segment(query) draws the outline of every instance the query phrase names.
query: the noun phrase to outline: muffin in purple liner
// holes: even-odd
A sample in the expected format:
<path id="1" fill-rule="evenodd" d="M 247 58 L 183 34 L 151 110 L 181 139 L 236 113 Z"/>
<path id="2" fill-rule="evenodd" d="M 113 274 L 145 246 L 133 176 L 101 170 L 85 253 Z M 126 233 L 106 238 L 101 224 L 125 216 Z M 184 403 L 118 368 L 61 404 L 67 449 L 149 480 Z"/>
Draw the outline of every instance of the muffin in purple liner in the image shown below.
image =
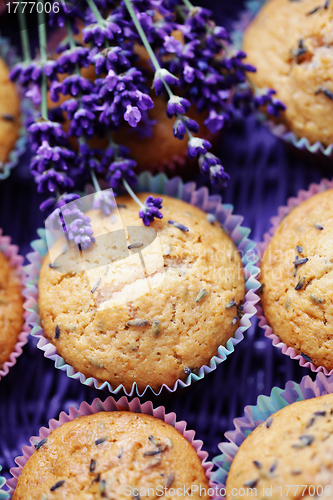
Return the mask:
<path id="1" fill-rule="evenodd" d="M 212 470 L 212 463 L 207 461 L 208 453 L 202 450 L 203 441 L 195 440 L 195 431 L 186 429 L 186 422 L 178 421 L 174 413 L 166 414 L 164 407 L 153 408 L 151 401 L 141 404 L 139 398 L 129 401 L 124 397 L 117 401 L 110 397 L 103 402 L 96 398 L 91 405 L 83 401 L 79 408 L 71 407 L 68 414 L 62 412 L 57 420 L 51 419 L 47 427 L 40 428 L 39 436 L 30 438 L 31 446 L 23 446 L 23 455 L 15 460 L 19 467 L 10 469 L 14 478 L 7 482 L 11 498 L 30 498 L 29 493 L 31 486 L 36 499 L 45 496 L 69 498 L 88 498 L 88 495 L 104 498 L 144 498 L 144 488 L 153 488 L 155 495 L 150 489 L 150 496 L 156 498 L 163 495 L 170 497 L 186 496 L 184 489 L 194 498 L 207 498 L 215 495 L 215 487 L 210 481 Z M 66 435 L 66 447 L 59 443 L 58 436 Z M 60 453 L 51 452 L 58 448 Z M 136 487 L 139 491 L 135 496 Z"/>
<path id="2" fill-rule="evenodd" d="M 214 458 L 213 462 L 219 468 L 213 474 L 212 479 L 220 484 L 220 489 L 227 498 L 244 496 L 266 498 L 309 498 L 313 496 L 332 498 L 331 452 L 329 452 L 333 438 L 332 416 L 333 410 L 333 378 L 319 373 L 313 381 L 308 375 L 298 384 L 292 381 L 287 383 L 285 389 L 276 387 L 272 389 L 270 396 L 259 396 L 256 406 L 246 406 L 243 417 L 234 419 L 234 429 L 225 434 L 226 440 L 219 444 L 222 454 Z M 240 482 L 234 477 L 235 469 Z M 252 447 L 247 446 L 252 443 Z"/>
<path id="3" fill-rule="evenodd" d="M 278 216 L 271 218 L 272 226 L 269 233 L 264 235 L 264 241 L 258 244 L 263 269 L 261 275 L 261 302 L 258 307 L 259 324 L 265 331 L 265 335 L 273 341 L 273 345 L 282 350 L 283 354 L 298 360 L 301 366 L 309 367 L 313 371 L 321 371 L 327 375 L 331 375 L 333 362 L 331 346 L 333 335 L 330 318 L 332 305 L 331 293 L 332 285 L 330 253 L 332 237 L 331 220 L 332 216 L 333 182 L 323 178 L 320 184 L 310 184 L 308 191 L 300 190 L 296 197 L 288 199 L 287 206 L 278 208 Z"/>
<path id="4" fill-rule="evenodd" d="M 245 11 L 236 25 L 233 38 L 237 46 L 241 46 L 248 55 L 248 61 L 257 67 L 257 72 L 249 75 L 250 80 L 258 89 L 271 88 L 277 91 L 277 97 L 285 104 L 287 109 L 282 115 L 282 119 L 273 120 L 269 118 L 266 122 L 273 134 L 299 150 L 316 154 L 319 159 L 332 161 L 333 153 L 333 125 L 330 118 L 333 107 L 333 79 L 331 55 L 329 51 L 333 10 L 332 5 L 318 5 L 315 0 L 308 0 L 304 2 L 291 2 L 287 0 L 259 0 L 247 2 Z"/>
<path id="5" fill-rule="evenodd" d="M 154 177 L 144 174 L 139 177 L 139 190 L 146 190 L 179 198 L 205 211 L 215 215 L 217 221 L 215 231 L 220 223 L 229 234 L 231 239 L 238 249 L 242 262 L 246 290 L 245 301 L 241 306 L 241 312 L 236 319 L 237 305 L 231 304 L 233 296 L 228 303 L 219 304 L 224 309 L 230 302 L 230 309 L 227 308 L 229 321 L 236 329 L 233 335 L 225 343 L 218 346 L 216 355 L 212 352 L 210 360 L 208 355 L 206 364 L 197 366 L 195 354 L 188 369 L 184 365 L 182 378 L 177 377 L 172 381 L 169 376 L 162 384 L 162 378 L 152 389 L 155 394 L 159 394 L 164 386 L 170 391 L 174 391 L 180 386 L 184 387 L 202 378 L 213 370 L 234 350 L 234 346 L 243 338 L 243 333 L 250 325 L 249 319 L 255 312 L 254 304 L 259 300 L 254 291 L 259 287 L 255 277 L 258 271 L 255 265 L 257 259 L 254 243 L 246 238 L 250 230 L 240 227 L 241 217 L 231 215 L 232 207 L 221 205 L 219 196 L 210 197 L 206 188 L 196 191 L 194 183 L 184 185 L 178 177 L 169 181 L 162 175 Z M 69 377 L 79 378 L 82 383 L 93 385 L 97 388 L 106 388 L 115 393 L 124 390 L 128 395 L 136 392 L 141 395 L 152 385 L 148 383 L 139 385 L 135 380 L 130 384 L 120 383 L 118 378 L 114 384 L 106 380 L 102 381 L 92 374 L 82 373 L 66 362 L 59 354 L 55 346 L 56 342 L 50 343 L 41 328 L 37 302 L 38 294 L 37 286 L 42 260 L 47 252 L 46 239 L 44 231 L 39 233 L 42 239 L 31 244 L 36 251 L 28 256 L 32 263 L 28 268 L 29 303 L 27 308 L 31 313 L 29 320 L 34 326 L 32 334 L 39 338 L 39 347 L 45 351 L 45 355 L 55 361 L 56 367 L 66 371 Z M 135 310 L 137 317 L 127 320 L 127 330 L 134 333 L 134 328 L 136 337 L 131 338 L 134 356 L 142 340 L 153 334 L 159 336 L 158 326 L 163 332 L 162 323 L 151 321 L 142 316 Z M 213 296 L 208 295 L 210 286 L 202 293 L 203 287 L 199 286 L 199 279 L 197 286 L 193 286 L 189 292 L 189 297 L 194 297 L 189 303 L 193 305 L 193 318 L 201 311 L 204 315 L 204 309 L 200 309 L 196 306 L 204 305 L 205 300 L 215 300 Z M 181 247 L 186 248 L 186 231 L 168 222 L 169 228 L 182 240 Z M 191 217 L 191 208 L 189 204 L 188 214 L 183 213 L 189 227 L 193 231 L 196 224 L 195 217 Z M 208 333 L 213 319 L 206 318 Z M 153 347 L 153 354 L 158 355 L 161 351 Z M 165 302 L 166 311 L 173 304 Z M 162 251 L 169 254 L 171 250 L 167 251 L 165 244 Z M 201 356 L 200 348 L 197 352 L 197 359 Z M 176 310 L 177 321 L 182 321 Z M 61 336 L 61 326 L 57 325 L 60 333 L 57 337 Z M 204 350 L 209 350 L 209 346 L 204 346 Z M 146 330 L 148 332 L 146 336 L 142 333 Z M 159 341 L 163 341 L 163 333 Z M 219 338 L 220 330 L 216 332 Z M 153 327 L 157 329 L 154 334 Z M 178 356 L 179 362 L 183 361 Z M 160 360 L 164 363 L 164 358 Z"/>

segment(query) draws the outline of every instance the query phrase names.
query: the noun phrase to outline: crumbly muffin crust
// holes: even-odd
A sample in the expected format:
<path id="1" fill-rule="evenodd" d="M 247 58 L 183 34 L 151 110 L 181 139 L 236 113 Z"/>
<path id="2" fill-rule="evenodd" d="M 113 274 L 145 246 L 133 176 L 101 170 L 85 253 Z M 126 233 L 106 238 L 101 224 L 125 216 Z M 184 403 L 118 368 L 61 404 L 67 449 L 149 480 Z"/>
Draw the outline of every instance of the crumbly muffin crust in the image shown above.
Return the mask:
<path id="1" fill-rule="evenodd" d="M 333 257 L 332 252 L 333 230 L 333 190 L 327 190 L 313 196 L 296 207 L 282 220 L 264 254 L 261 267 L 262 303 L 264 314 L 273 330 L 287 346 L 290 346 L 310 360 L 317 366 L 324 366 L 330 371 L 333 367 L 333 306 L 332 285 Z"/>
<path id="2" fill-rule="evenodd" d="M 20 125 L 20 107 L 18 95 L 14 84 L 9 79 L 9 71 L 4 61 L 0 58 L 0 90 L 1 88 L 0 97 L 0 172 L 2 163 L 8 160 L 8 156 L 14 145 L 18 137 Z"/>
<path id="3" fill-rule="evenodd" d="M 333 464 L 332 452 L 333 440 L 333 394 L 323 396 L 294 403 L 278 411 L 257 427 L 245 440 L 241 445 L 232 463 L 226 483 L 227 499 L 250 498 L 270 498 L 274 500 L 283 498 L 302 499 L 311 499 L 317 494 L 323 498 L 332 498 L 333 490 L 332 472 Z"/>
<path id="4" fill-rule="evenodd" d="M 157 232 L 156 247 L 153 243 L 141 252 L 151 276 L 148 286 L 138 255 L 115 262 L 106 270 L 106 276 L 98 274 L 98 270 L 91 269 L 88 280 L 86 271 L 75 273 L 61 273 L 49 267 L 50 259 L 47 255 L 42 264 L 39 282 L 39 311 L 46 338 L 55 345 L 58 353 L 78 371 L 114 385 L 123 384 L 128 391 L 135 381 L 141 391 L 148 385 L 157 391 L 164 383 L 171 386 L 179 379 L 186 380 L 190 369 L 195 372 L 215 355 L 220 345 L 224 345 L 238 327 L 238 315 L 243 314 L 237 308 L 244 299 L 245 287 L 241 260 L 233 241 L 216 223 L 212 225 L 207 220 L 206 213 L 195 207 L 180 200 L 163 196 L 163 219 L 154 221 L 151 225 Z M 118 197 L 117 201 L 123 226 L 144 226 L 138 216 L 138 205 L 129 197 Z M 109 216 L 102 218 L 100 211 L 90 211 L 89 214 L 94 233 L 115 231 Z M 86 253 L 86 260 L 101 262 L 104 258 L 106 266 L 109 262 L 106 257 L 110 250 L 107 246 L 100 251 L 94 251 L 94 244 Z M 190 231 L 184 231 L 169 223 L 170 219 L 186 226 Z M 95 281 L 98 285 L 96 301 L 91 291 Z M 143 193 L 138 196 L 143 202 L 149 193 Z"/>
<path id="5" fill-rule="evenodd" d="M 9 360 L 9 356 L 13 351 L 24 322 L 23 317 L 23 306 L 22 287 L 20 279 L 17 275 L 16 270 L 11 267 L 8 259 L 0 252 L 0 369 L 2 369 L 4 363 Z"/>
<path id="6" fill-rule="evenodd" d="M 257 72 L 249 75 L 252 81 L 261 88 L 274 88 L 277 92 L 277 97 L 284 102 L 287 107 L 284 116 L 287 126 L 299 137 L 306 137 L 312 143 L 319 141 L 326 145 L 333 143 L 333 123 L 331 119 L 333 111 L 333 32 L 332 28 L 333 18 L 333 2 L 320 2 L 313 0 L 292 1 L 288 0 L 269 0 L 265 4 L 245 33 L 243 46 L 248 56 L 248 61 L 257 67 Z"/>
<path id="7" fill-rule="evenodd" d="M 173 497 L 171 489 L 190 488 L 192 484 L 199 486 L 198 491 L 194 488 L 192 498 L 209 498 L 203 490 L 209 491 L 208 480 L 195 449 L 175 428 L 159 419 L 147 415 L 124 411 L 114 412 L 102 412 L 87 416 L 79 417 L 62 425 L 50 433 L 46 440 L 39 443 L 39 447 L 28 460 L 21 473 L 12 500 L 36 500 L 47 499 L 90 500 L 103 498 L 116 499 L 136 498 L 130 493 L 135 488 L 147 493 L 146 497 L 154 499 L 161 497 L 160 490 L 166 486 L 166 493 L 162 498 L 177 498 L 177 494 Z M 200 496 L 200 485 L 203 489 Z"/>

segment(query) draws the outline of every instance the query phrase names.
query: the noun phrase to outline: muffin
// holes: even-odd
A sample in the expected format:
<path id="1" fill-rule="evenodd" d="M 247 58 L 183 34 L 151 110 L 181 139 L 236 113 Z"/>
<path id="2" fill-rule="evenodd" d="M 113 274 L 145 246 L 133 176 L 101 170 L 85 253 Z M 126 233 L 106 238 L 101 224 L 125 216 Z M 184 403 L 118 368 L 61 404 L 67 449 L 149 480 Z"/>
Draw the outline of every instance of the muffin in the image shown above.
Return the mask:
<path id="1" fill-rule="evenodd" d="M 0 171 L 1 173 L 3 164 L 8 160 L 9 154 L 13 148 L 19 136 L 20 122 L 20 101 L 14 84 L 9 79 L 9 70 L 4 60 L 0 58 Z"/>
<path id="2" fill-rule="evenodd" d="M 332 347 L 333 341 L 332 318 L 333 313 L 332 280 L 333 200 L 333 189 L 328 189 L 309 198 L 293 209 L 281 221 L 264 253 L 261 268 L 262 297 L 261 301 L 265 317 L 276 335 L 288 346 L 294 348 L 297 353 L 302 355 L 317 366 L 322 366 L 329 370 L 333 369 L 333 358 Z"/>
<path id="3" fill-rule="evenodd" d="M 192 487 L 192 498 L 209 498 L 207 493 L 209 486 L 205 471 L 195 450 L 185 437 L 172 426 L 157 418 L 148 415 L 123 411 L 101 412 L 86 416 L 82 416 L 65 423 L 51 432 L 49 436 L 38 443 L 36 449 L 23 468 L 13 495 L 13 500 L 52 498 L 80 499 L 107 498 L 123 499 L 150 496 L 155 499 L 165 490 L 165 498 L 173 498 L 178 488 L 182 490 Z"/>
<path id="4" fill-rule="evenodd" d="M 211 224 L 203 211 L 180 200 L 163 196 L 163 219 L 154 221 L 148 229 L 156 232 L 155 240 L 138 254 L 115 261 L 109 237 L 84 252 L 84 269 L 56 269 L 48 254 L 43 260 L 39 281 L 39 312 L 46 339 L 55 346 L 58 354 L 71 366 L 88 377 L 93 377 L 101 383 L 107 381 L 113 386 L 123 385 L 127 391 L 136 383 L 141 392 L 149 385 L 155 392 L 165 384 L 170 387 L 179 379 L 185 381 L 190 373 L 197 373 L 201 366 L 209 364 L 210 360 L 235 332 L 242 314 L 245 289 L 241 258 L 232 240 L 217 223 Z M 124 227 L 144 228 L 138 214 L 138 205 L 129 197 L 118 197 L 117 201 L 121 225 L 115 224 L 113 218 L 104 216 L 97 210 L 88 212 L 95 235 L 109 234 Z M 52 256 L 60 255 L 63 243 L 60 238 L 50 252 Z M 69 252 L 65 259 L 75 262 L 77 255 Z M 149 193 L 141 193 L 139 197 L 143 202 Z"/>
<path id="5" fill-rule="evenodd" d="M 267 420 L 256 427 L 240 446 L 231 466 L 226 483 L 227 499 L 255 496 L 262 498 L 310 498 L 314 496 L 332 498 L 332 474 L 333 460 L 332 456 L 333 436 L 333 394 L 328 394 L 323 396 L 296 402 L 287 406 L 270 416 Z"/>
<path id="6" fill-rule="evenodd" d="M 260 88 L 274 88 L 277 92 L 277 97 L 284 102 L 287 108 L 283 115 L 287 127 L 299 137 L 305 137 L 312 143 L 319 141 L 326 146 L 333 142 L 333 124 L 331 117 L 333 110 L 333 56 L 331 48 L 333 41 L 332 27 L 333 13 L 333 4 L 327 1 L 321 3 L 314 0 L 295 1 L 285 0 L 270 0 L 265 3 L 252 23 L 246 31 L 244 37 L 243 47 L 248 56 L 248 62 L 257 67 L 257 72 L 249 74 L 251 81 Z"/>
<path id="7" fill-rule="evenodd" d="M 22 287 L 20 278 L 15 269 L 10 266 L 9 260 L 0 250 L 0 371 L 9 359 L 10 355 L 13 351 L 18 339 L 19 334 L 21 333 L 24 321 L 23 316 L 24 311 L 23 306 Z"/>

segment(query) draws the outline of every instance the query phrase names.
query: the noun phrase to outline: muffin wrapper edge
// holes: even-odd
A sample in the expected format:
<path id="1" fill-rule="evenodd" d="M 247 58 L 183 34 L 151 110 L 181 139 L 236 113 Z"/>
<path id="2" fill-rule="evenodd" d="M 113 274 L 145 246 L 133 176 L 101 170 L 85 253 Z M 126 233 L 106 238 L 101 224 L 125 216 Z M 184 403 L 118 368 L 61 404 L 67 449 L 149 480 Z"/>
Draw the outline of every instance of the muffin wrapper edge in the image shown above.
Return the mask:
<path id="1" fill-rule="evenodd" d="M 33 241 L 31 245 L 35 251 L 26 256 L 31 263 L 27 268 L 28 277 L 26 281 L 28 302 L 26 308 L 29 313 L 28 321 L 32 326 L 32 335 L 38 339 L 38 347 L 44 351 L 44 356 L 54 361 L 55 367 L 65 371 L 70 378 L 79 379 L 84 385 L 93 386 L 97 389 L 105 389 L 114 394 L 122 390 L 129 396 L 136 394 L 142 396 L 149 387 L 155 396 L 160 394 L 164 387 L 169 392 L 175 392 L 178 387 L 186 387 L 203 378 L 207 374 L 211 372 L 233 352 L 236 345 L 244 338 L 243 334 L 251 325 L 250 318 L 256 314 L 255 304 L 260 300 L 256 292 L 260 285 L 256 278 L 260 272 L 256 264 L 258 258 L 255 243 L 248 239 L 249 229 L 241 226 L 243 218 L 232 214 L 233 205 L 222 205 L 220 195 L 210 196 L 206 187 L 197 190 L 194 182 L 184 184 L 178 176 L 169 180 L 164 173 L 154 177 L 148 172 L 144 172 L 139 176 L 138 191 L 146 191 L 164 194 L 177 198 L 200 208 L 206 212 L 215 214 L 217 219 L 226 229 L 243 256 L 242 260 L 244 269 L 246 292 L 244 308 L 244 315 L 240 320 L 239 326 L 233 337 L 228 340 L 225 346 L 219 346 L 218 354 L 212 357 L 208 366 L 204 365 L 200 369 L 198 374 L 191 373 L 185 381 L 177 380 L 173 387 L 169 387 L 164 384 L 157 393 L 148 386 L 140 393 L 135 382 L 130 391 L 126 391 L 122 384 L 114 389 L 107 381 L 101 384 L 93 377 L 88 378 L 70 366 L 57 354 L 56 349 L 44 336 L 38 313 L 38 277 L 42 260 L 47 252 L 45 230 L 41 229 L 37 231 L 41 239 Z"/>
<path id="2" fill-rule="evenodd" d="M 268 233 L 264 234 L 264 241 L 258 244 L 260 259 L 259 265 L 260 265 L 261 259 L 278 226 L 283 218 L 295 207 L 312 196 L 328 189 L 333 189 L 333 180 L 324 179 L 323 178 L 319 184 L 314 183 L 310 185 L 308 190 L 300 190 L 296 197 L 288 198 L 287 205 L 279 207 L 277 216 L 272 217 L 270 221 L 272 225 Z M 301 367 L 309 368 L 314 372 L 322 372 L 326 375 L 329 376 L 333 374 L 333 370 L 329 371 L 323 366 L 316 367 L 313 363 L 308 361 L 300 354 L 298 354 L 294 348 L 288 346 L 280 340 L 268 323 L 264 315 L 260 302 L 257 305 L 257 315 L 259 319 L 259 326 L 265 331 L 265 336 L 272 340 L 273 345 L 281 350 L 283 354 L 287 355 L 292 359 L 297 359 Z"/>
<path id="3" fill-rule="evenodd" d="M 236 455 L 240 446 L 249 434 L 259 425 L 275 412 L 295 402 L 321 396 L 333 392 L 333 377 L 327 377 L 322 373 L 318 373 L 314 381 L 308 375 L 302 378 L 299 384 L 293 381 L 288 381 L 284 389 L 276 387 L 272 389 L 270 396 L 259 396 L 256 405 L 246 406 L 244 410 L 244 416 L 234 419 L 234 429 L 225 433 L 226 440 L 219 444 L 218 446 L 222 454 L 215 457 L 212 462 L 219 468 L 212 475 L 212 480 L 220 485 L 220 488 L 225 488 L 226 481 L 232 462 Z"/>
<path id="4" fill-rule="evenodd" d="M 129 411 L 153 416 L 171 425 L 183 435 L 195 449 L 209 480 L 212 474 L 213 462 L 207 462 L 208 453 L 202 449 L 203 441 L 195 439 L 195 430 L 186 430 L 187 424 L 185 421 L 177 421 L 175 412 L 167 413 L 162 405 L 154 409 L 152 402 L 148 401 L 142 404 L 138 397 L 129 402 L 125 395 L 117 401 L 110 395 L 103 403 L 98 397 L 90 405 L 85 401 L 81 403 L 78 409 L 72 405 L 68 413 L 61 412 L 58 419 L 50 419 L 47 427 L 40 428 L 38 437 L 34 436 L 30 438 L 30 446 L 26 445 L 22 447 L 23 456 L 16 457 L 15 461 L 18 467 L 13 467 L 10 471 L 14 478 L 7 480 L 7 486 L 10 490 L 10 499 L 16 487 L 17 481 L 22 469 L 35 450 L 34 445 L 48 436 L 50 432 L 67 422 L 71 421 L 80 416 L 84 416 L 93 414 L 103 411 Z M 210 481 L 210 486 L 213 486 Z"/>
<path id="5" fill-rule="evenodd" d="M 18 247 L 11 244 L 11 237 L 2 235 L 2 230 L 0 227 L 0 251 L 9 259 L 11 267 L 16 269 L 17 272 L 21 279 L 23 285 L 26 276 L 22 265 L 24 260 L 22 256 L 18 254 Z M 21 333 L 18 336 L 18 340 L 13 351 L 10 355 L 9 360 L 5 362 L 0 372 L 0 380 L 6 375 L 8 374 L 10 368 L 15 365 L 18 357 L 22 354 L 23 346 L 27 343 L 30 332 L 30 327 L 27 321 L 28 312 L 24 310 L 24 317 L 25 321 L 23 325 Z M 21 293 L 25 295 L 23 288 Z"/>
<path id="6" fill-rule="evenodd" d="M 293 147 L 301 151 L 309 153 L 325 160 L 325 163 L 333 160 L 333 143 L 326 146 L 319 141 L 312 143 L 305 137 L 298 137 L 283 124 L 281 123 L 276 123 L 266 115 L 258 111 L 257 115 L 258 119 L 267 127 L 274 136 Z M 237 49 L 241 50 L 243 42 L 243 37 L 244 33 L 261 8 L 268 0 L 247 0 L 245 3 L 245 9 L 240 15 L 239 19 L 233 25 L 233 30 L 231 35 L 233 43 Z"/>

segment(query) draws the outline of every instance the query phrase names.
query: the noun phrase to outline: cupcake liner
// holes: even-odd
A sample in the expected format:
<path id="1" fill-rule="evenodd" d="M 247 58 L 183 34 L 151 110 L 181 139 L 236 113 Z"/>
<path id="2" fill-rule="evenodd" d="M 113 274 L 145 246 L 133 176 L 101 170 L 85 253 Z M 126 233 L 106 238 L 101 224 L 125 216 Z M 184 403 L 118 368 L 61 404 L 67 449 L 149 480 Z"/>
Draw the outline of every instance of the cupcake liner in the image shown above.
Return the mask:
<path id="1" fill-rule="evenodd" d="M 0 500 L 4 500 L 9 498 L 9 494 L 5 491 L 3 489 L 4 484 L 5 486 L 6 481 L 4 477 L 0 476 Z M 0 465 L 0 473 L 2 469 L 2 468 Z"/>
<path id="2" fill-rule="evenodd" d="M 18 255 L 18 247 L 11 244 L 11 238 L 7 236 L 2 236 L 2 230 L 0 227 L 0 250 L 9 260 L 12 267 L 16 269 L 23 283 L 25 278 L 25 274 L 24 270 L 22 266 L 24 259 L 22 256 Z M 16 364 L 17 359 L 22 353 L 22 348 L 28 341 L 30 330 L 27 320 L 26 321 L 28 314 L 25 310 L 24 314 L 25 322 L 23 326 L 22 332 L 18 335 L 18 340 L 14 348 L 14 350 L 10 355 L 9 360 L 5 362 L 3 366 L 0 370 L 0 380 L 6 375 L 8 374 L 10 368 Z M 24 289 L 23 294 L 24 296 Z"/>
<path id="3" fill-rule="evenodd" d="M 218 445 L 222 454 L 215 457 L 212 462 L 219 468 L 212 474 L 212 481 L 219 483 L 220 488 L 225 488 L 226 480 L 233 460 L 241 444 L 252 431 L 272 414 L 281 409 L 295 402 L 321 396 L 333 392 L 333 377 L 326 378 L 322 373 L 318 373 L 314 381 L 308 376 L 303 377 L 299 385 L 292 381 L 288 381 L 284 389 L 274 387 L 271 392 L 270 396 L 259 396 L 256 405 L 246 406 L 244 412 L 244 416 L 239 418 L 234 419 L 234 429 L 225 433 L 225 437 L 229 442 L 224 441 Z"/>
<path id="4" fill-rule="evenodd" d="M 25 125 L 26 119 L 32 112 L 32 105 L 26 97 L 21 100 L 21 124 L 18 137 L 16 142 L 8 157 L 7 161 L 0 166 L 0 181 L 8 178 L 12 169 L 18 164 L 21 157 L 26 150 L 27 140 L 27 131 Z M 6 63 L 9 68 L 20 61 L 15 50 L 11 47 L 8 39 L 0 36 L 0 56 Z"/>
<path id="5" fill-rule="evenodd" d="M 282 123 L 276 123 L 264 114 L 258 111 L 257 115 L 258 119 L 266 126 L 274 136 L 296 149 L 301 153 L 309 158 L 309 155 L 315 155 L 317 160 L 320 159 L 323 164 L 332 164 L 333 158 L 333 143 L 326 146 L 319 141 L 312 143 L 305 137 L 298 137 Z M 261 8 L 268 0 L 248 0 L 245 4 L 245 9 L 241 14 L 237 22 L 234 23 L 233 27 L 233 31 L 231 35 L 234 46 L 240 50 L 242 47 L 244 33 Z"/>
<path id="6" fill-rule="evenodd" d="M 48 251 L 44 228 L 37 231 L 40 239 L 30 243 L 35 252 L 26 255 L 31 263 L 27 268 L 28 277 L 26 282 L 28 302 L 25 306 L 29 313 L 28 320 L 32 327 L 32 335 L 38 339 L 38 347 L 44 351 L 44 356 L 54 361 L 55 367 L 67 373 L 70 378 L 79 379 L 82 384 L 93 386 L 97 389 L 105 389 L 116 395 L 121 390 L 128 396 L 135 394 L 142 396 L 149 388 L 155 396 L 160 394 L 164 388 L 170 392 L 176 391 L 178 387 L 188 387 L 194 382 L 200 380 L 210 373 L 232 353 L 236 345 L 244 338 L 243 334 L 251 325 L 250 319 L 256 312 L 255 304 L 260 300 L 255 292 L 260 285 L 256 278 L 259 272 L 259 268 L 255 265 L 258 259 L 255 243 L 247 238 L 251 230 L 241 226 L 243 217 L 232 214 L 233 209 L 232 205 L 222 205 L 220 195 L 210 196 L 206 187 L 197 190 L 194 182 L 184 184 L 180 178 L 176 177 L 169 180 L 164 173 L 154 177 L 148 172 L 139 175 L 137 190 L 165 194 L 182 200 L 198 207 L 208 213 L 215 214 L 217 219 L 229 234 L 241 253 L 244 269 L 246 292 L 244 308 L 244 314 L 233 337 L 228 340 L 225 346 L 220 346 L 217 354 L 211 358 L 209 365 L 202 366 L 197 374 L 191 373 L 185 382 L 178 379 L 172 388 L 164 384 L 157 393 L 149 385 L 140 393 L 135 382 L 129 392 L 121 385 L 113 388 L 107 381 L 101 384 L 93 377 L 87 377 L 70 366 L 58 355 L 54 346 L 47 341 L 40 325 L 40 319 L 38 313 L 38 277 L 42 260 Z"/>
<path id="7" fill-rule="evenodd" d="M 23 456 L 18 457 L 14 460 L 19 467 L 13 467 L 10 471 L 13 477 L 7 481 L 7 484 L 11 498 L 16 487 L 18 478 L 24 465 L 35 450 L 34 444 L 39 442 L 50 434 L 50 432 L 67 422 L 71 421 L 80 416 L 84 416 L 93 414 L 103 411 L 111 412 L 116 411 L 128 411 L 150 415 L 163 421 L 171 425 L 183 435 L 195 449 L 209 480 L 212 474 L 213 462 L 207 462 L 208 453 L 202 450 L 203 442 L 195 439 L 195 430 L 186 430 L 187 424 L 185 421 L 176 421 L 176 413 L 165 413 L 165 408 L 161 406 L 155 409 L 150 401 L 141 404 L 138 397 L 130 401 L 124 396 L 117 401 L 110 395 L 103 403 L 98 397 L 90 405 L 86 402 L 82 402 L 78 409 L 73 406 L 70 408 L 68 414 L 64 412 L 60 413 L 58 420 L 52 419 L 48 421 L 48 427 L 42 427 L 39 432 L 39 436 L 30 437 L 30 446 L 27 445 L 22 447 Z M 213 486 L 210 481 L 211 488 Z"/>
<path id="8" fill-rule="evenodd" d="M 270 221 L 272 225 L 268 233 L 264 234 L 264 241 L 258 244 L 258 248 L 260 256 L 260 262 L 257 264 L 261 264 L 261 259 L 279 224 L 284 217 L 295 207 L 312 196 L 328 189 L 333 189 L 333 180 L 324 179 L 318 184 L 314 183 L 310 185 L 308 190 L 300 190 L 296 197 L 289 198 L 286 206 L 282 206 L 278 208 L 278 215 L 271 218 Z M 274 346 L 280 349 L 282 353 L 288 356 L 292 359 L 297 359 L 301 367 L 309 368 L 314 372 L 322 372 L 326 375 L 329 376 L 333 374 L 333 370 L 329 371 L 323 366 L 316 367 L 313 363 L 308 361 L 301 355 L 296 352 L 294 348 L 288 346 L 280 340 L 268 323 L 263 313 L 263 310 L 260 303 L 257 304 L 257 315 L 259 318 L 259 326 L 265 330 L 265 336 L 272 340 Z"/>

